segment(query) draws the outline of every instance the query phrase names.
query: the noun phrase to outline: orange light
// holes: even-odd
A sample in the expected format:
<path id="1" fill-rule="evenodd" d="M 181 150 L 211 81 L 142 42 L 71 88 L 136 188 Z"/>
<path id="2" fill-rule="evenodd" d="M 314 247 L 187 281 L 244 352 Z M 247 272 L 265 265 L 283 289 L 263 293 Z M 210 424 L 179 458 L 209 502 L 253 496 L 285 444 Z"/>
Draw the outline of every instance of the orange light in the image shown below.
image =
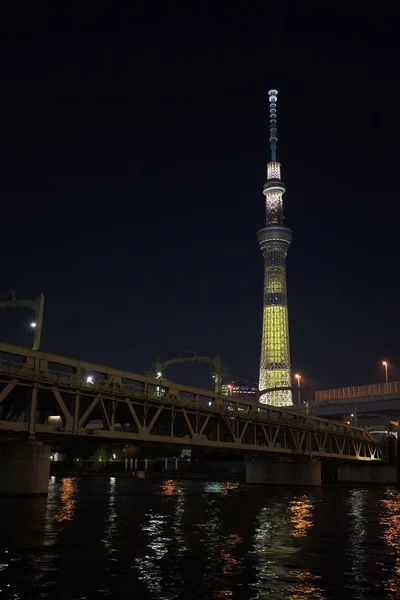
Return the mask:
<path id="1" fill-rule="evenodd" d="M 386 366 L 388 364 L 387 361 L 383 361 L 382 364 L 382 365 Z"/>
<path id="2" fill-rule="evenodd" d="M 295 374 L 295 377 L 298 379 L 302 378 L 301 377 L 301 375 L 299 374 Z"/>

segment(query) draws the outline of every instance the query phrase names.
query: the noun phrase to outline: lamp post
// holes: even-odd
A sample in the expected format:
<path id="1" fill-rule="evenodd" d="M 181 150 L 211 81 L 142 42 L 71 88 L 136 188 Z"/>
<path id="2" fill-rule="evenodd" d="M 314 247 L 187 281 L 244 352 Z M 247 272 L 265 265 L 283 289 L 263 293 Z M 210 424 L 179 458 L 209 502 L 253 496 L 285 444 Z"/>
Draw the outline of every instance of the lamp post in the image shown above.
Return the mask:
<path id="1" fill-rule="evenodd" d="M 298 404 L 300 404 L 300 393 L 301 379 L 301 375 L 299 374 L 295 374 L 296 380 L 297 378 L 298 388 Z"/>
<path id="2" fill-rule="evenodd" d="M 386 385 L 386 393 L 389 393 L 389 389 L 388 374 L 388 363 L 387 361 L 383 361 L 382 364 L 383 365 L 385 369 Z"/>
<path id="3" fill-rule="evenodd" d="M 36 300 L 22 299 L 17 300 L 14 290 L 13 292 L 12 290 L 10 299 L 4 301 L 0 301 L 0 308 L 11 308 L 15 309 L 20 308 L 28 308 L 34 313 L 34 320 L 31 321 L 30 326 L 33 331 L 34 337 L 32 349 L 37 351 L 40 349 L 40 345 L 43 321 L 44 303 L 45 298 L 42 292 Z"/>

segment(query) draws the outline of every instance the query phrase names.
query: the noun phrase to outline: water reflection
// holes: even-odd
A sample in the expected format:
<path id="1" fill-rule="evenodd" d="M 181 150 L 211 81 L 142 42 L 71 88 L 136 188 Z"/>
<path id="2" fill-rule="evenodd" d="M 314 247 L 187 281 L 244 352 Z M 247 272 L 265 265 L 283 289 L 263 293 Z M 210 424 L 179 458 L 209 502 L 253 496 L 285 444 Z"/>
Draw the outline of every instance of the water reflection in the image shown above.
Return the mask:
<path id="1" fill-rule="evenodd" d="M 199 537 L 206 550 L 206 564 L 204 576 L 204 582 L 208 588 L 215 588 L 215 580 L 221 579 L 222 589 L 218 589 L 214 592 L 216 598 L 224 599 L 233 598 L 232 582 L 242 571 L 242 561 L 234 556 L 234 551 L 237 545 L 244 541 L 239 534 L 233 533 L 225 537 L 223 533 L 223 516 L 219 497 L 225 497 L 230 493 L 239 489 L 239 484 L 230 482 L 205 482 L 204 487 L 204 498 L 206 505 L 204 521 L 198 524 Z"/>
<path id="2" fill-rule="evenodd" d="M 181 556 L 190 549 L 189 548 L 186 542 L 184 530 L 184 524 L 185 502 L 185 498 L 183 494 L 180 494 L 177 499 L 173 517 L 172 527 L 174 534 L 174 539 L 176 543 L 177 547 L 177 555 Z"/>
<path id="3" fill-rule="evenodd" d="M 256 519 L 256 528 L 254 536 L 254 548 L 253 552 L 256 558 L 255 567 L 256 581 L 252 586 L 256 591 L 255 599 L 263 600 L 268 598 L 269 600 L 282 598 L 296 600 L 312 598 L 319 599 L 324 598 L 322 589 L 314 584 L 318 577 L 312 574 L 309 570 L 296 567 L 300 560 L 299 550 L 301 550 L 300 541 L 296 543 L 296 539 L 301 538 L 302 543 L 313 524 L 313 512 L 315 500 L 306 494 L 283 503 L 265 507 L 261 510 Z"/>
<path id="4" fill-rule="evenodd" d="M 206 548 L 207 556 L 207 560 L 206 571 L 215 573 L 218 568 L 220 560 L 220 549 L 222 545 L 222 531 L 221 533 L 222 522 L 220 518 L 220 510 L 217 505 L 215 497 L 211 493 L 207 493 L 203 495 L 206 503 L 204 516 L 204 520 L 198 524 L 197 529 L 201 540 Z M 204 492 L 212 492 L 223 493 L 222 487 L 217 484 L 212 483 L 204 485 Z"/>
<path id="5" fill-rule="evenodd" d="M 174 480 L 165 480 L 161 485 L 161 490 L 160 494 L 164 496 L 173 496 L 182 493 L 182 489 L 178 486 L 178 482 Z"/>
<path id="6" fill-rule="evenodd" d="M 48 588 L 56 585 L 55 580 L 51 578 L 51 573 L 58 571 L 57 562 L 60 556 L 55 548 L 58 542 L 60 527 L 56 524 L 64 519 L 59 519 L 60 511 L 58 510 L 63 480 L 59 483 L 57 483 L 56 477 L 52 476 L 49 481 L 48 493 L 45 517 L 43 545 L 46 550 L 41 553 L 40 559 L 33 555 L 31 559 L 34 566 L 34 573 L 32 577 L 34 586 L 40 588 Z"/>
<path id="7" fill-rule="evenodd" d="M 45 518 L 44 535 L 44 540 L 43 542 L 44 546 L 52 546 L 56 542 L 57 536 L 57 531 L 54 522 L 54 516 L 56 512 L 57 508 L 57 500 L 58 488 L 55 476 L 52 476 L 49 481 L 47 502 Z"/>
<path id="8" fill-rule="evenodd" d="M 78 482 L 77 478 L 70 477 L 61 479 L 59 494 L 61 502 L 61 509 L 54 515 L 54 519 L 59 522 L 70 521 L 74 519 L 75 515 L 76 504 L 76 500 L 75 496 L 78 490 Z"/>
<path id="9" fill-rule="evenodd" d="M 289 508 L 291 523 L 295 526 L 292 535 L 296 537 L 306 537 L 309 528 L 313 525 L 312 514 L 314 502 L 311 498 L 305 495 L 297 499 L 292 500 L 289 504 Z"/>
<path id="10" fill-rule="evenodd" d="M 147 534 L 148 540 L 147 546 L 148 552 L 145 556 L 136 559 L 136 565 L 140 572 L 139 579 L 145 583 L 149 591 L 154 597 L 166 600 L 175 599 L 178 595 L 178 591 L 172 592 L 165 591 L 165 585 L 163 585 L 163 573 L 160 562 L 167 553 L 171 539 L 163 535 L 163 531 L 167 521 L 167 516 L 150 511 L 147 516 L 149 522 L 141 528 Z"/>
<path id="11" fill-rule="evenodd" d="M 117 551 L 114 547 L 114 542 L 117 532 L 117 522 L 116 499 L 116 477 L 109 477 L 108 504 L 108 510 L 105 533 L 105 537 L 103 541 L 107 554 L 111 554 Z"/>
<path id="12" fill-rule="evenodd" d="M 316 600 L 323 600 L 326 598 L 323 594 L 323 590 L 320 588 L 315 586 L 313 582 L 321 578 L 320 577 L 312 574 L 309 570 L 304 570 L 293 571 L 292 573 L 298 581 L 293 585 L 289 587 L 289 593 L 288 600 L 307 600 L 311 599 Z"/>
<path id="13" fill-rule="evenodd" d="M 384 527 L 384 539 L 387 545 L 391 549 L 390 553 L 395 559 L 395 563 L 391 575 L 384 585 L 389 593 L 389 598 L 400 598 L 400 491 L 393 488 L 385 490 L 385 497 L 381 502 L 384 508 L 384 512 L 380 517 L 380 522 Z"/>
<path id="14" fill-rule="evenodd" d="M 223 495 L 227 495 L 229 492 L 234 491 L 239 489 L 239 483 L 235 482 L 206 482 L 204 486 L 204 492 L 209 493 L 217 493 Z"/>
<path id="15" fill-rule="evenodd" d="M 296 551 L 289 543 L 291 535 L 291 528 L 286 517 L 285 505 L 278 505 L 274 507 L 264 507 L 256 518 L 256 529 L 254 537 L 254 545 L 256 581 L 252 586 L 257 590 L 254 598 L 263 599 L 271 594 L 275 594 L 274 598 L 285 597 L 286 583 L 289 578 L 289 573 L 286 564 L 289 555 Z"/>
<path id="16" fill-rule="evenodd" d="M 141 598 L 148 600 L 178 600 L 185 598 L 296 600 L 334 598 L 400 598 L 400 491 L 377 488 L 358 489 L 331 487 L 316 501 L 316 492 L 301 493 L 297 490 L 239 486 L 235 484 L 176 481 L 139 481 L 97 477 L 92 479 L 51 479 L 48 498 L 37 502 L 30 499 L 0 500 L 0 597 L 43 598 L 101 598 L 106 595 L 117 598 Z M 377 574 L 374 556 L 381 562 Z"/>
<path id="17" fill-rule="evenodd" d="M 365 586 L 367 567 L 367 558 L 365 545 L 367 533 L 366 528 L 367 521 L 365 514 L 366 503 L 368 496 L 368 491 L 364 489 L 354 489 L 350 491 L 348 501 L 350 521 L 349 534 L 349 547 L 347 552 L 351 564 L 352 582 L 346 586 L 353 590 L 354 598 L 362 600 L 369 589 Z"/>
<path id="18" fill-rule="evenodd" d="M 224 576 L 229 576 L 238 575 L 242 571 L 241 566 L 241 562 L 239 559 L 235 558 L 232 552 L 237 545 L 243 542 L 243 539 L 237 534 L 231 534 L 225 541 L 221 549 L 221 556 L 223 560 L 223 565 L 222 572 Z"/>

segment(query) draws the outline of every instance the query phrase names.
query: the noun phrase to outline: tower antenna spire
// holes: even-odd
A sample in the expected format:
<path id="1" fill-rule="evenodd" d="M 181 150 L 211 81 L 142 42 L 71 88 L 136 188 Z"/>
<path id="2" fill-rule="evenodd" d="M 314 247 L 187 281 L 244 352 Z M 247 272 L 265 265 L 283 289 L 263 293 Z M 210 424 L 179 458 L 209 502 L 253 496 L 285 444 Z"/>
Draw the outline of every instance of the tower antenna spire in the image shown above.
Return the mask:
<path id="1" fill-rule="evenodd" d="M 269 96 L 270 108 L 270 138 L 271 158 L 271 162 L 276 162 L 277 142 L 277 99 L 278 91 L 274 89 L 268 92 Z"/>

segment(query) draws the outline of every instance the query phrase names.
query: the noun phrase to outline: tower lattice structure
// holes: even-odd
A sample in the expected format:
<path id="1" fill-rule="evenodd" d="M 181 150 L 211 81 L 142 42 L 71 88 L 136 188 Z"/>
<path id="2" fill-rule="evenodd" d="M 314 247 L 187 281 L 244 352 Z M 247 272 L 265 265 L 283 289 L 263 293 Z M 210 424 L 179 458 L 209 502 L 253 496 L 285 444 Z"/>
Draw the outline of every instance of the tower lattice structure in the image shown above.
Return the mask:
<path id="1" fill-rule="evenodd" d="M 270 111 L 270 136 L 271 160 L 267 166 L 267 179 L 263 188 L 266 205 L 266 226 L 259 230 L 257 235 L 264 261 L 264 286 L 262 338 L 259 385 L 260 391 L 269 390 L 261 396 L 260 401 L 275 406 L 287 406 L 292 404 L 291 384 L 289 333 L 285 259 L 292 239 L 292 231 L 283 225 L 283 196 L 285 189 L 281 176 L 281 166 L 276 157 L 277 145 L 277 91 L 272 89 L 269 93 Z"/>

